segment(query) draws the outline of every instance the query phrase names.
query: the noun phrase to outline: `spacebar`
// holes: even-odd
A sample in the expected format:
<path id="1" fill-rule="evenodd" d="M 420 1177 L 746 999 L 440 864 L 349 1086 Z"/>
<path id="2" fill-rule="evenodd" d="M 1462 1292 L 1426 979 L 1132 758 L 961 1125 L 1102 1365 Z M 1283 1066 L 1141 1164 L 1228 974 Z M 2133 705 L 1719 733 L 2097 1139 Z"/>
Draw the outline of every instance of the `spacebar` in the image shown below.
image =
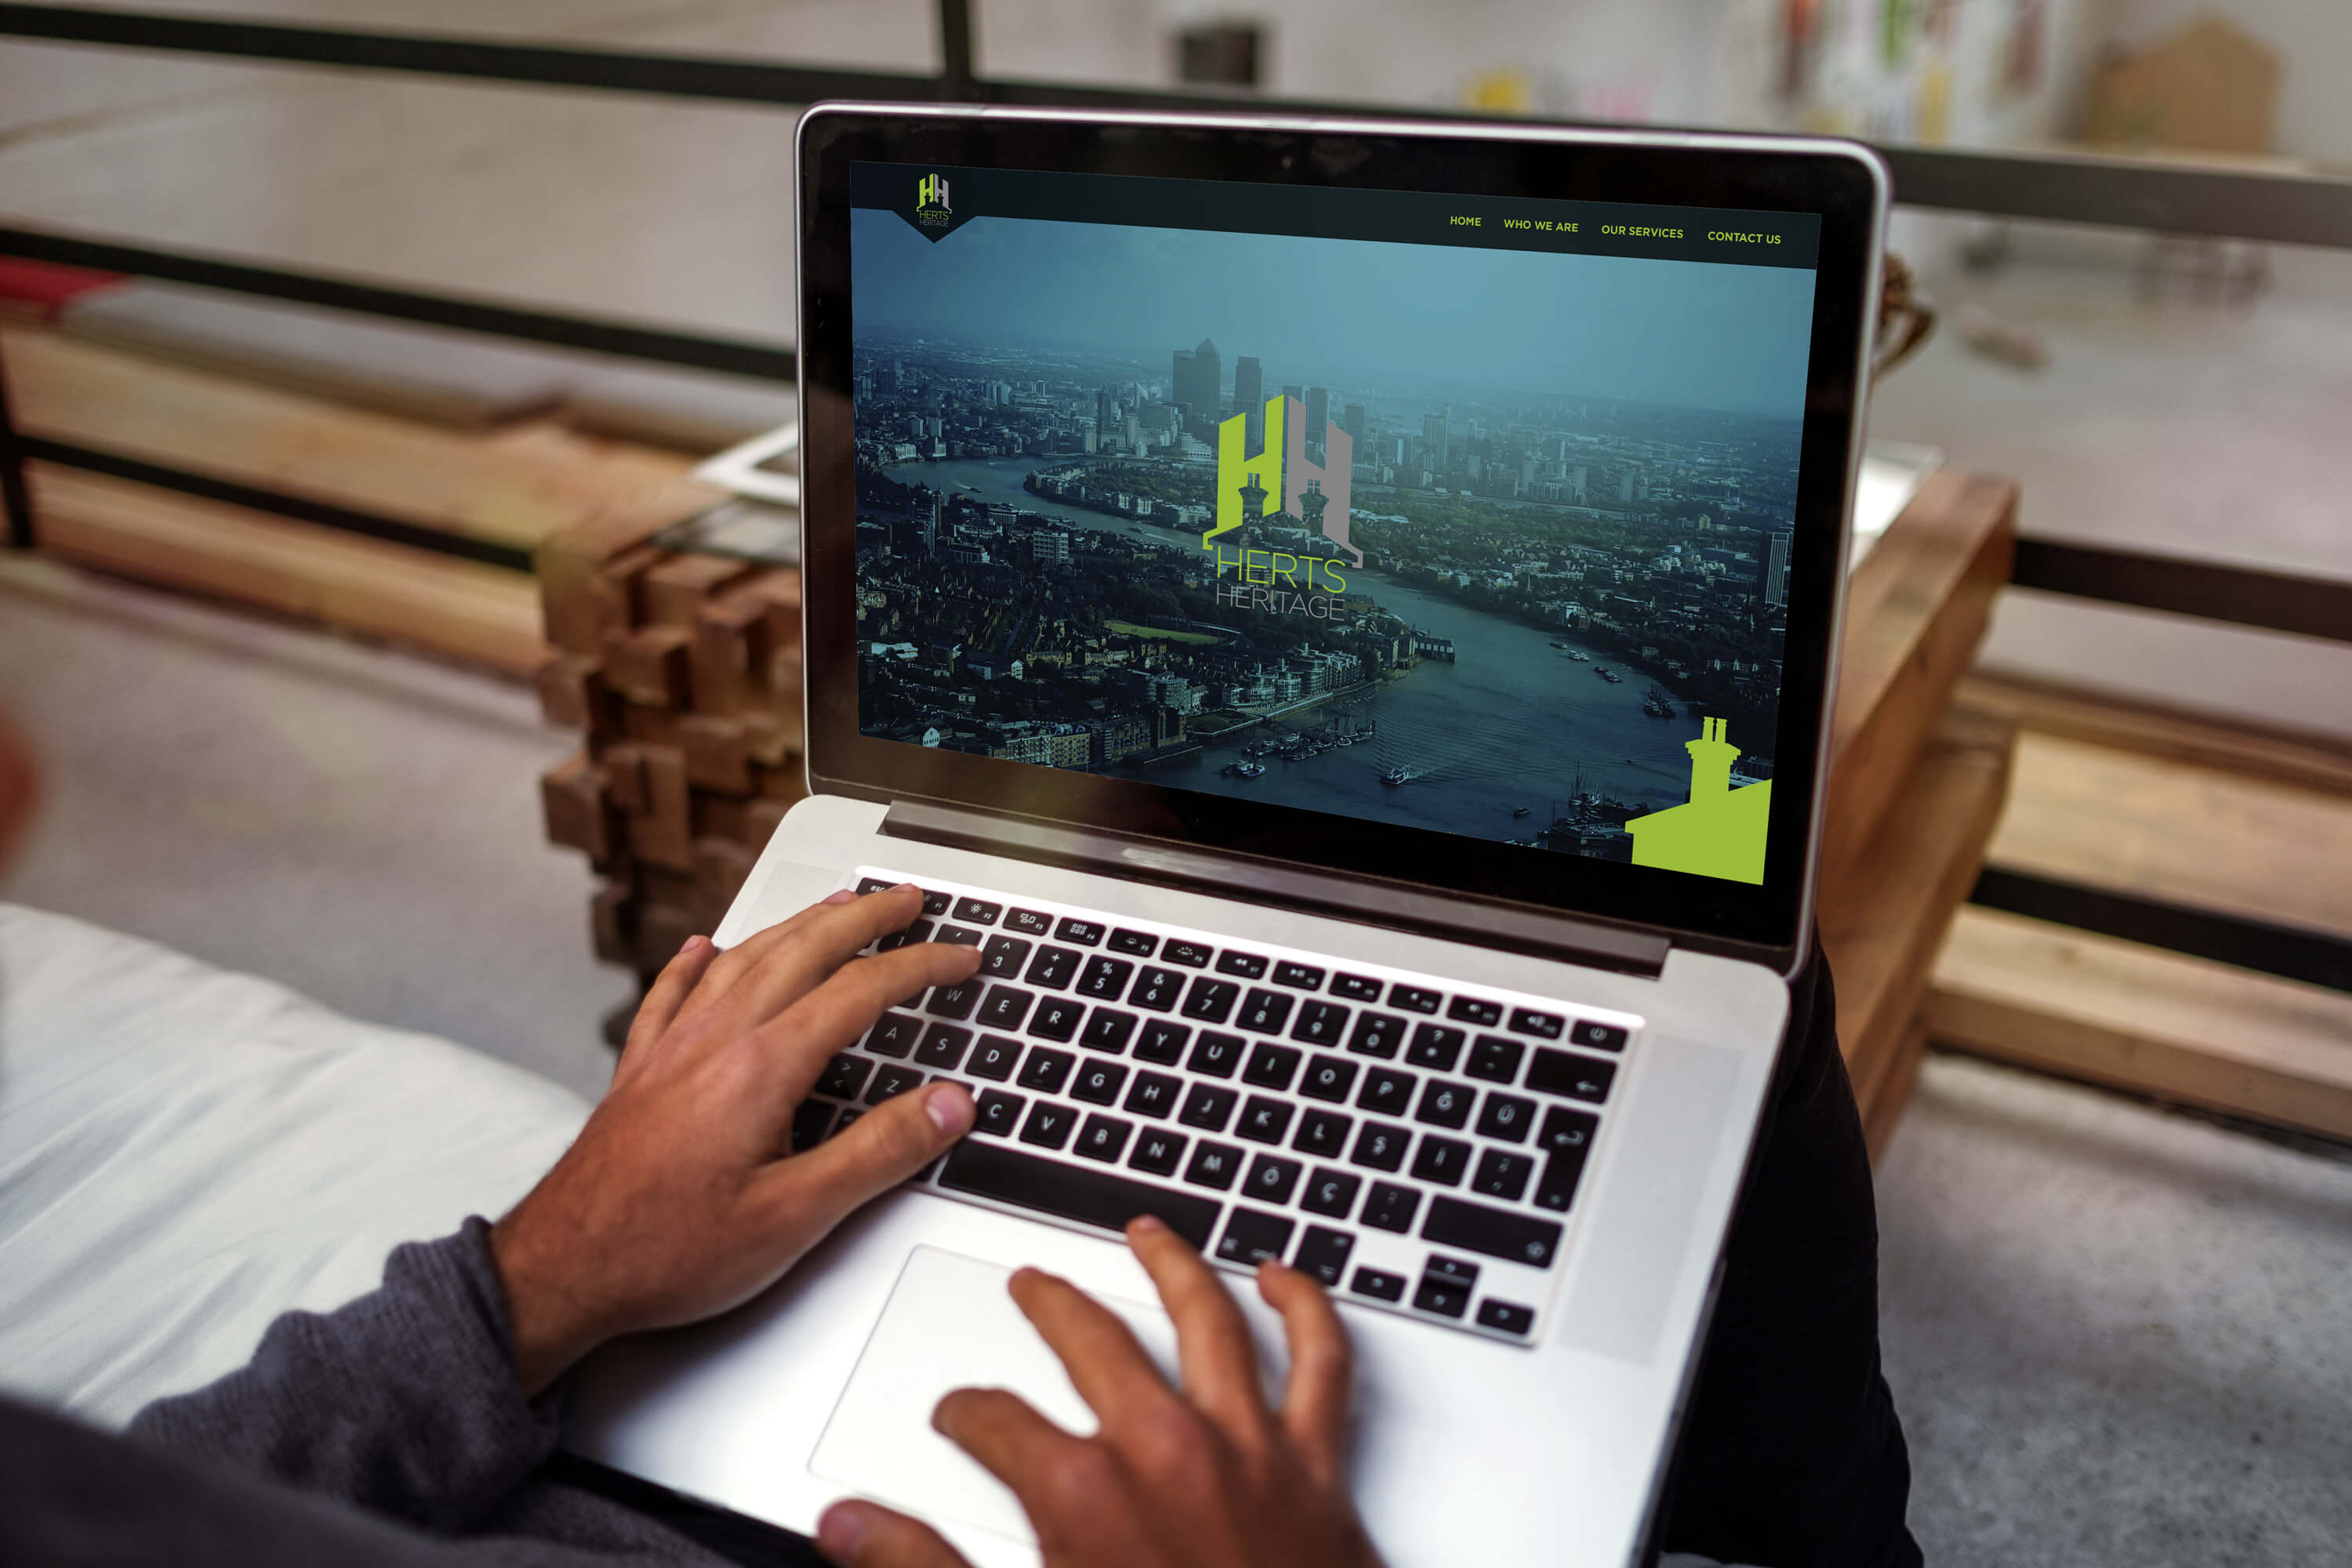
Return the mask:
<path id="1" fill-rule="evenodd" d="M 1223 1205 L 1217 1201 L 1024 1154 L 992 1142 L 968 1139 L 952 1152 L 938 1181 L 944 1186 L 1117 1231 L 1140 1214 L 1155 1215 L 1198 1248 L 1206 1248 Z"/>

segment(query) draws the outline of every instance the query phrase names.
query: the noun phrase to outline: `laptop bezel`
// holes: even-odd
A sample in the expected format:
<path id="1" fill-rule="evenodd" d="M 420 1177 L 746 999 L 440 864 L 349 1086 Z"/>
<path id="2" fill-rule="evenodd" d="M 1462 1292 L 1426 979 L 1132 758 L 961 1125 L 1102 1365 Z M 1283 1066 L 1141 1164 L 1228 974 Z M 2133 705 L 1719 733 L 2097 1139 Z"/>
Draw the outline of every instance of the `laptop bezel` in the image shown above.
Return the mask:
<path id="1" fill-rule="evenodd" d="M 806 761 L 811 790 L 884 802 L 920 802 L 1229 854 L 1241 865 L 1270 859 L 1663 934 L 1682 944 L 1752 959 L 1791 973 L 1808 946 L 1853 474 L 1858 455 L 1887 184 L 1884 168 L 1864 148 L 1833 141 L 1262 116 L 1056 111 L 950 106 L 838 104 L 812 107 L 800 122 L 797 157 Z M 911 745 L 860 733 L 857 722 L 849 174 L 854 161 L 1202 178 L 1820 214 L 1822 231 L 1795 526 L 1767 877 L 1760 886 L 1666 872 L 1300 808 Z"/>

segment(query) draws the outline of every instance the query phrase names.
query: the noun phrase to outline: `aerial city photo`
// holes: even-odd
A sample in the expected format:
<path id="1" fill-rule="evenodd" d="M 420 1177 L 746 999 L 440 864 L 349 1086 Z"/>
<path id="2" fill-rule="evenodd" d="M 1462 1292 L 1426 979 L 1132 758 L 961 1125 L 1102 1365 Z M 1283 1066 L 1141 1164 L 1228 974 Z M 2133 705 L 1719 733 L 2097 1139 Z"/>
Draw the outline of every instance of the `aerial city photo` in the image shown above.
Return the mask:
<path id="1" fill-rule="evenodd" d="M 866 734 L 1578 854 L 1759 881 L 1778 708 L 1813 275 L 1802 269 L 981 217 L 935 243 L 890 211 L 858 209 L 852 230 L 860 723 Z"/>

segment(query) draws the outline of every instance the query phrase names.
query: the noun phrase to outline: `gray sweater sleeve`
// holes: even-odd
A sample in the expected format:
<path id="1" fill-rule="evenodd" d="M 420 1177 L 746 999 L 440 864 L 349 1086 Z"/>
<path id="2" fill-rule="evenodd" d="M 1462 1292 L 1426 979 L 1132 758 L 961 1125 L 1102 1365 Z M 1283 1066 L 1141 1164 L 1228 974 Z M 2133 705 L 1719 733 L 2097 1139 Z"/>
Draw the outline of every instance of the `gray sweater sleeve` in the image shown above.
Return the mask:
<path id="1" fill-rule="evenodd" d="M 158 1401 L 138 1414 L 130 1429 L 133 1437 L 404 1521 L 440 1535 L 467 1532 L 510 1495 L 557 1444 L 556 1392 L 527 1403 L 516 1378 L 503 1289 L 488 1248 L 488 1225 L 477 1216 L 449 1237 L 399 1247 L 387 1261 L 383 1287 L 331 1313 L 287 1312 L 271 1324 L 249 1364 L 199 1391 Z"/>

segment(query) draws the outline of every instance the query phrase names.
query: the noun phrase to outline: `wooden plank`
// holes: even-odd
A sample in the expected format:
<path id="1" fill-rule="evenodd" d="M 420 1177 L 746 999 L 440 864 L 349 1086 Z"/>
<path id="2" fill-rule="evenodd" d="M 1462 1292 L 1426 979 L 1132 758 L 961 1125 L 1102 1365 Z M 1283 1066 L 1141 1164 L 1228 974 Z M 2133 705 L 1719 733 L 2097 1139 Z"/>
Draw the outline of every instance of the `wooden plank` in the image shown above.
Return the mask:
<path id="1" fill-rule="evenodd" d="M 1960 697 L 1973 706 L 2007 714 L 2024 730 L 2219 769 L 2250 777 L 2352 796 L 2352 747 L 2331 736 L 2279 728 L 2231 724 L 2217 718 L 2129 700 L 2083 689 L 1979 671 L 1962 686 Z"/>
<path id="2" fill-rule="evenodd" d="M 1905 784 L 1984 634 L 1994 595 L 2008 578 L 2013 554 L 2017 487 L 2008 480 L 1947 470 L 1931 477 L 1853 574 L 1846 613 L 1839 682 L 1832 707 L 1829 776 L 1822 843 L 1824 899 L 1852 873 Z"/>
<path id="3" fill-rule="evenodd" d="M 541 637 L 537 595 L 530 579 L 518 573 L 307 525 L 283 518 L 43 463 L 27 464 L 43 547 L 59 556 L 168 587 L 210 595 L 379 637 L 518 676 L 531 676 L 550 652 Z"/>
<path id="4" fill-rule="evenodd" d="M 2084 741 L 2030 732 L 2021 737 L 2010 803 L 1988 856 L 1991 864 L 2054 879 L 2205 910 L 2352 936 L 2352 794 L 2334 793 Z"/>
<path id="5" fill-rule="evenodd" d="M 1821 937 L 1836 979 L 1838 1037 L 1866 1127 L 1883 1101 L 1900 1091 L 1902 1054 L 1944 931 L 1974 882 L 2002 803 L 2014 733 L 2004 720 L 1957 708 L 1945 714 L 1866 853 L 1873 876 L 1851 880 L 1840 899 L 1824 901 L 1819 915 Z"/>
<path id="6" fill-rule="evenodd" d="M 2059 1075 L 2104 1083 L 2339 1139 L 2352 1139 L 2352 996 L 1997 911 L 1968 909 L 1955 923 L 1937 959 L 1924 1012 L 1933 1040 Z"/>
<path id="7" fill-rule="evenodd" d="M 68 339 L 53 332 L 16 328 L 0 330 L 16 420 L 27 432 L 472 538 L 528 548 L 583 525 L 642 537 L 712 505 L 721 494 L 688 479 L 689 458 L 586 437 L 549 423 L 487 437 L 416 423 Z"/>

